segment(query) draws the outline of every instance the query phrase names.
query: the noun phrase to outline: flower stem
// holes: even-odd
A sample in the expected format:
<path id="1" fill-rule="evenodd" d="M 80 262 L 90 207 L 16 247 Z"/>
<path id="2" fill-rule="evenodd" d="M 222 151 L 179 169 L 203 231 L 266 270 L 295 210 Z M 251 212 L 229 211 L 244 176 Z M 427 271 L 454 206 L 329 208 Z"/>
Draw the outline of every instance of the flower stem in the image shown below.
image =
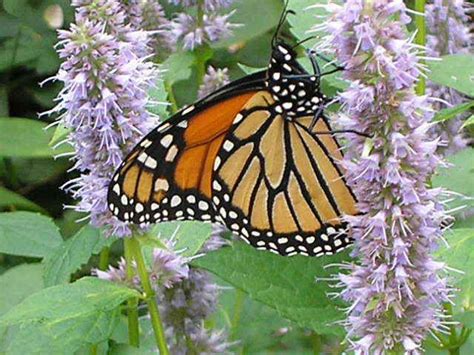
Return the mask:
<path id="1" fill-rule="evenodd" d="M 145 295 L 145 299 L 147 303 L 155 336 L 156 343 L 159 349 L 160 355 L 168 355 L 170 354 L 167 346 L 164 332 L 164 328 L 161 320 L 158 307 L 155 298 L 155 293 L 151 285 L 149 277 L 139 243 L 135 235 L 130 238 L 129 245 L 131 254 L 135 260 L 137 267 L 137 269 Z"/>
<path id="2" fill-rule="evenodd" d="M 416 38 L 415 39 L 415 43 L 421 46 L 425 47 L 426 43 L 426 22 L 424 14 L 425 14 L 425 0 L 415 0 L 415 10 L 421 14 L 419 15 L 415 15 L 415 22 L 417 30 Z M 424 76 L 420 76 L 416 88 L 416 93 L 419 95 L 424 95 L 426 90 L 426 80 Z M 421 64 L 424 64 L 424 60 L 420 60 Z"/>
<path id="3" fill-rule="evenodd" d="M 130 298 L 127 302 L 128 329 L 129 341 L 130 345 L 135 347 L 139 347 L 139 331 L 138 308 L 138 298 Z M 126 262 L 126 268 L 127 280 L 131 283 L 134 276 L 133 263 L 133 255 L 131 252 L 131 242 L 132 238 L 124 238 L 124 251 Z"/>

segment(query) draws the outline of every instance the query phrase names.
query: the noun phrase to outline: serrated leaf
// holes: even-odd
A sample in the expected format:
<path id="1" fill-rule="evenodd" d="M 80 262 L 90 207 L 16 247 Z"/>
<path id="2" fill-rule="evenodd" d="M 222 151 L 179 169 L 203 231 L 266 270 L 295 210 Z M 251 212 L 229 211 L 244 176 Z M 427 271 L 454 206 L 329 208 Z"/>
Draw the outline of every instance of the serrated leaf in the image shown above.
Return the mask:
<path id="1" fill-rule="evenodd" d="M 451 55 L 443 56 L 441 61 L 432 62 L 429 66 L 430 71 L 428 74 L 428 78 L 437 84 L 450 87 L 469 96 L 474 96 L 474 55 L 468 54 L 457 54 L 455 55 Z"/>
<path id="2" fill-rule="evenodd" d="M 7 157 L 40 158 L 38 157 L 52 157 L 55 155 L 66 152 L 64 148 L 53 150 L 48 144 L 51 138 L 52 132 L 43 130 L 47 125 L 37 120 L 22 118 L 5 117 L 0 119 L 0 156 Z"/>
<path id="3" fill-rule="evenodd" d="M 49 214 L 43 208 L 31 201 L 19 194 L 15 192 L 9 190 L 1 186 L 0 187 L 0 210 L 8 207 L 13 206 L 21 210 L 25 210 L 39 212 L 45 214 Z"/>
<path id="4" fill-rule="evenodd" d="M 448 204 L 450 208 L 455 208 L 461 206 L 474 206 L 474 184 L 469 182 L 474 181 L 474 149 L 470 148 L 467 148 L 447 158 L 447 161 L 453 165 L 448 168 L 439 169 L 438 174 L 432 177 L 432 182 L 434 187 L 441 187 L 460 194 L 464 196 L 454 196 L 455 200 Z"/>
<path id="5" fill-rule="evenodd" d="M 332 334 L 339 335 L 343 334 L 343 329 L 333 323 L 346 317 L 340 309 L 343 305 L 340 300 L 329 299 L 325 293 L 332 292 L 327 282 L 323 281 L 316 282 L 315 277 L 324 278 L 339 272 L 335 266 L 325 270 L 325 264 L 336 264 L 348 259 L 348 252 L 340 253 L 331 257 L 314 258 L 297 256 L 293 257 L 283 257 L 274 255 L 268 252 L 262 252 L 241 243 L 235 243 L 232 248 L 223 248 L 217 251 L 209 253 L 193 262 L 197 266 L 207 269 L 231 284 L 249 294 L 251 298 L 267 305 L 277 310 L 280 315 L 295 322 L 300 326 L 309 328 L 320 334 Z"/>
<path id="6" fill-rule="evenodd" d="M 52 354 L 71 354 L 86 344 L 95 344 L 108 340 L 119 319 L 119 308 L 120 304 L 130 298 L 139 296 L 138 292 L 117 284 L 91 277 L 86 277 L 72 284 L 61 285 L 48 288 L 33 294 L 0 318 L 0 351 L 10 354 L 31 354 L 35 353 Z"/>
<path id="7" fill-rule="evenodd" d="M 456 117 L 460 114 L 468 110 L 472 107 L 474 107 L 474 101 L 470 101 L 459 105 L 454 107 L 444 109 L 440 111 L 434 116 L 433 121 L 436 122 L 443 122 L 451 119 Z"/>
<path id="8" fill-rule="evenodd" d="M 174 249 L 177 250 L 183 250 L 182 255 L 187 256 L 192 256 L 196 254 L 211 234 L 212 229 L 211 224 L 199 222 L 187 221 L 181 222 L 165 222 L 159 223 L 155 226 L 150 234 L 159 236 L 161 240 L 173 238 L 176 243 Z"/>
<path id="9" fill-rule="evenodd" d="M 80 269 L 83 264 L 87 263 L 92 255 L 100 253 L 103 248 L 112 244 L 116 240 L 112 238 L 105 238 L 98 229 L 89 226 L 85 226 L 76 234 L 62 243 L 49 254 L 43 261 L 45 269 L 44 276 L 44 282 L 47 287 L 69 282 L 71 274 Z"/>
<path id="10" fill-rule="evenodd" d="M 447 233 L 446 233 L 445 237 L 450 247 L 443 247 L 436 253 L 439 259 L 447 263 L 449 267 L 462 271 L 464 274 L 456 273 L 450 273 L 455 280 L 455 286 L 459 288 L 457 306 L 463 307 L 467 309 L 472 309 L 474 306 L 474 229 L 464 228 L 466 229 L 454 229 Z"/>
<path id="11" fill-rule="evenodd" d="M 0 252 L 8 254 L 32 257 L 44 257 L 48 255 L 64 241 L 59 233 L 58 228 L 50 218 L 31 212 L 9 212 L 7 213 L 0 213 Z"/>
<path id="12" fill-rule="evenodd" d="M 42 277 L 43 275 L 43 266 L 39 263 L 35 263 L 33 264 L 23 264 L 10 268 L 0 276 L 0 302 L 0 317 L 27 297 L 44 288 Z"/>

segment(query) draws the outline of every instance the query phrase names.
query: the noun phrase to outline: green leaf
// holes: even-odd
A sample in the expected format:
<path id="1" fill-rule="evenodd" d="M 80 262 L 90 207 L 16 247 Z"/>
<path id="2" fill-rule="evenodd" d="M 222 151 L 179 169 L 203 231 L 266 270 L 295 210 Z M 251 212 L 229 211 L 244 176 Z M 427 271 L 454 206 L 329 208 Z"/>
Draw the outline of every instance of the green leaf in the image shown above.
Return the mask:
<path id="1" fill-rule="evenodd" d="M 63 148 L 61 149 L 53 150 L 48 144 L 51 138 L 52 132 L 43 130 L 47 125 L 39 121 L 30 119 L 5 117 L 0 119 L 0 156 L 9 157 L 25 157 L 30 158 L 37 157 L 50 157 L 68 151 Z"/>
<path id="2" fill-rule="evenodd" d="M 472 115 L 467 119 L 466 119 L 461 128 L 464 128 L 469 126 L 474 125 L 474 115 Z"/>
<path id="3" fill-rule="evenodd" d="M 0 213 L 0 253 L 15 255 L 34 257 L 44 257 L 49 254 L 62 243 L 62 238 L 58 231 L 57 227 L 51 219 L 42 215 L 30 212 L 10 212 L 6 213 Z"/>
<path id="4" fill-rule="evenodd" d="M 307 48 L 313 48 L 321 39 L 324 34 L 325 33 L 320 31 L 316 32 L 310 31 L 313 27 L 324 22 L 329 13 L 323 7 L 328 5 L 326 0 L 291 0 L 289 8 L 295 11 L 297 15 L 288 15 L 288 21 L 291 26 L 291 30 L 296 37 L 300 40 L 306 39 L 310 36 L 315 36 L 315 38 L 303 43 L 303 46 Z M 314 5 L 322 5 L 321 7 L 307 8 Z M 340 3 L 340 1 L 335 1 L 335 3 Z"/>
<path id="5" fill-rule="evenodd" d="M 54 146 L 62 141 L 67 138 L 67 137 L 71 131 L 71 129 L 67 128 L 63 125 L 62 124 L 58 124 L 55 129 L 54 133 L 49 142 L 49 146 L 54 147 Z"/>
<path id="6" fill-rule="evenodd" d="M 151 234 L 158 235 L 160 240 L 174 238 L 172 239 L 176 242 L 175 247 L 176 250 L 183 250 L 182 256 L 192 256 L 196 254 L 211 234 L 212 229 L 211 224 L 199 222 L 187 221 L 182 222 L 166 222 L 157 224 L 153 229 Z"/>
<path id="7" fill-rule="evenodd" d="M 165 119 L 169 117 L 169 112 L 168 108 L 169 104 L 167 101 L 168 97 L 163 78 L 156 81 L 154 86 L 149 90 L 149 94 L 152 102 L 153 101 L 152 105 L 147 109 L 151 112 L 159 116 L 161 120 Z"/>
<path id="8" fill-rule="evenodd" d="M 27 199 L 21 195 L 15 192 L 9 190 L 1 186 L 0 187 L 0 209 L 5 208 L 12 206 L 22 210 L 26 210 L 38 212 L 45 214 L 48 214 L 44 209 L 33 202 Z"/>
<path id="9" fill-rule="evenodd" d="M 340 300 L 329 299 L 325 293 L 332 291 L 326 281 L 316 281 L 315 277 L 324 278 L 337 273 L 339 270 L 335 267 L 325 269 L 325 265 L 339 263 L 344 260 L 348 260 L 348 252 L 340 253 L 331 257 L 314 258 L 297 256 L 291 258 L 274 255 L 268 252 L 262 252 L 241 243 L 236 243 L 232 248 L 223 248 L 195 260 L 194 264 L 210 271 L 248 294 L 254 299 L 276 309 L 279 314 L 286 318 L 294 321 L 300 326 L 310 328 L 320 334 L 343 334 L 342 328 L 334 324 L 335 321 L 344 319 L 345 315 L 340 309 L 343 305 Z"/>
<path id="10" fill-rule="evenodd" d="M 186 80 L 190 78 L 192 71 L 192 67 L 195 61 L 195 57 L 192 52 L 185 51 L 183 52 L 178 52 L 171 55 L 168 58 L 163 64 L 164 74 L 164 78 L 168 85 L 172 85 L 179 81 Z"/>
<path id="11" fill-rule="evenodd" d="M 438 84 L 450 87 L 469 96 L 474 96 L 474 55 L 466 54 L 458 54 L 456 55 L 451 55 L 443 56 L 441 61 L 432 62 L 429 67 L 430 71 L 428 75 L 430 80 Z"/>
<path id="12" fill-rule="evenodd" d="M 36 292 L 44 288 L 42 277 L 43 273 L 43 266 L 39 263 L 35 263 L 33 264 L 22 264 L 11 268 L 1 275 L 0 276 L 0 289 L 2 290 L 0 293 L 0 317 L 12 308 L 21 302 L 27 297 Z"/>
<path id="13" fill-rule="evenodd" d="M 93 254 L 98 254 L 104 247 L 109 246 L 116 240 L 112 238 L 105 238 L 98 229 L 89 226 L 85 226 L 76 234 L 62 243 L 56 248 L 43 260 L 45 269 L 44 276 L 44 282 L 47 287 L 63 283 L 69 283 L 70 275 L 79 269 L 83 264 L 87 263 Z"/>
<path id="14" fill-rule="evenodd" d="M 277 25 L 279 19 L 283 9 L 283 3 L 279 0 L 267 0 L 263 1 L 259 0 L 247 0 L 243 1 L 236 1 L 231 7 L 231 9 L 236 11 L 230 19 L 230 23 L 241 25 L 233 30 L 233 34 L 228 40 L 220 41 L 214 44 L 213 47 L 227 47 L 236 43 L 246 42 L 251 39 L 259 36 L 270 30 Z"/>
<path id="15" fill-rule="evenodd" d="M 453 165 L 452 167 L 439 169 L 438 174 L 432 178 L 433 187 L 442 187 L 449 190 L 463 195 L 465 197 L 456 197 L 455 200 L 449 203 L 449 208 L 455 208 L 461 206 L 474 206 L 474 184 L 465 182 L 474 181 L 474 149 L 468 148 L 458 153 L 448 157 L 447 161 Z"/>
<path id="16" fill-rule="evenodd" d="M 473 310 L 468 310 L 461 313 L 457 314 L 454 315 L 454 320 L 458 321 L 459 322 L 464 326 L 471 329 L 474 329 L 474 308 L 473 306 Z"/>
<path id="17" fill-rule="evenodd" d="M 453 229 L 444 236 L 450 246 L 442 248 L 436 253 L 440 260 L 446 262 L 449 267 L 462 271 L 463 274 L 453 272 L 452 275 L 454 279 L 454 284 L 459 290 L 456 305 L 472 311 L 474 308 L 474 229 L 464 229 Z"/>
<path id="18" fill-rule="evenodd" d="M 52 354 L 72 354 L 82 346 L 88 344 L 95 344 L 108 340 L 119 319 L 119 307 L 121 303 L 132 297 L 140 297 L 138 292 L 120 285 L 96 278 L 86 277 L 72 284 L 62 285 L 51 287 L 38 292 L 30 296 L 3 316 L 0 320 L 0 345 L 0 351 L 10 354 L 31 354 L 35 353 Z"/>
<path id="19" fill-rule="evenodd" d="M 438 112 L 434 117 L 433 121 L 436 122 L 443 122 L 451 119 L 456 117 L 460 114 L 468 110 L 472 107 L 474 107 L 474 101 L 470 101 L 459 105 L 454 107 L 444 109 Z"/>

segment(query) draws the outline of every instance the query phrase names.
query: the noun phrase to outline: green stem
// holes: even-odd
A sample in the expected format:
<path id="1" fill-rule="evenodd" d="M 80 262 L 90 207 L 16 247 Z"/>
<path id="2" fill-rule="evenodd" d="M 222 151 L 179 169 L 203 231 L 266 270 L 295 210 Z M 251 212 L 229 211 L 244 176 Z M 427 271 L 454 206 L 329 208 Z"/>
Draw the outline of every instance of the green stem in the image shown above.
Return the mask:
<path id="1" fill-rule="evenodd" d="M 139 331 L 138 308 L 138 298 L 130 298 L 127 302 L 128 331 L 129 339 L 129 344 L 135 347 L 139 347 Z M 133 265 L 133 254 L 131 250 L 132 248 L 132 238 L 124 238 L 124 251 L 126 262 L 126 269 L 127 279 L 130 284 L 135 276 Z"/>
<path id="2" fill-rule="evenodd" d="M 426 23 L 425 16 L 419 15 L 415 15 L 415 21 L 417 32 L 415 40 L 415 43 L 424 47 L 425 47 L 426 43 Z M 424 76 L 420 76 L 416 88 L 416 93 L 419 95 L 424 95 L 426 90 L 426 80 Z M 425 14 L 425 0 L 415 0 L 415 10 L 421 14 Z M 426 62 L 422 59 L 419 63 L 423 64 Z"/>
<path id="3" fill-rule="evenodd" d="M 90 351 L 90 355 L 97 355 L 98 353 L 98 345 L 96 344 L 92 344 L 94 345 L 91 345 Z"/>
<path id="4" fill-rule="evenodd" d="M 110 248 L 108 247 L 104 247 L 101 251 L 99 257 L 99 267 L 98 265 L 99 270 L 106 270 L 107 266 L 108 266 L 109 260 Z"/>
<path id="5" fill-rule="evenodd" d="M 135 260 L 137 267 L 137 269 L 145 295 L 145 299 L 147 303 L 155 336 L 156 343 L 159 349 L 160 355 L 168 355 L 170 354 L 167 346 L 164 332 L 164 328 L 161 320 L 158 307 L 155 298 L 155 293 L 151 285 L 148 273 L 141 250 L 139 242 L 137 238 L 134 235 L 130 240 L 129 245 L 131 254 Z"/>
<path id="6" fill-rule="evenodd" d="M 205 44 L 195 50 L 196 56 L 196 60 L 197 76 L 198 84 L 201 85 L 206 72 L 206 59 L 205 54 L 208 48 Z M 198 27 L 203 27 L 204 23 L 204 0 L 198 0 L 197 5 L 197 23 Z"/>
<path id="7" fill-rule="evenodd" d="M 175 97 L 172 85 L 167 81 L 165 81 L 165 88 L 168 96 L 168 100 L 171 104 L 171 113 L 173 114 L 177 112 L 178 111 L 178 107 L 176 97 Z"/>
<path id="8" fill-rule="evenodd" d="M 314 332 L 311 335 L 311 342 L 313 350 L 313 354 L 316 355 L 318 355 L 322 353 L 322 341 L 321 337 L 318 333 Z"/>

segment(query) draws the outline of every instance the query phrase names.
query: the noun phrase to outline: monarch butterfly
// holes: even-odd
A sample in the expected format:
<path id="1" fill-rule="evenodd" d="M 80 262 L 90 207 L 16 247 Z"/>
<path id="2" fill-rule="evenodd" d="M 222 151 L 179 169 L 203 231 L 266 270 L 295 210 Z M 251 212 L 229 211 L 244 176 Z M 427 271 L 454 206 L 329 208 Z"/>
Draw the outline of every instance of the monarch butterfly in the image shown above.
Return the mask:
<path id="1" fill-rule="evenodd" d="M 342 172 L 336 161 L 343 158 L 323 111 L 329 100 L 320 90 L 320 78 L 328 73 L 321 73 L 315 57 L 310 56 L 315 74 L 310 74 L 297 62 L 295 48 L 275 37 L 272 42 L 272 51 L 268 68 L 233 82 L 175 114 L 147 135 L 128 155 L 115 174 L 110 184 L 108 195 L 109 210 L 119 219 L 131 223 L 143 224 L 174 220 L 197 220 L 222 224 L 254 247 L 283 255 L 299 254 L 313 256 L 332 254 L 348 246 L 352 242 L 345 232 L 346 225 L 340 216 L 357 214 L 356 200 L 344 180 Z"/>

